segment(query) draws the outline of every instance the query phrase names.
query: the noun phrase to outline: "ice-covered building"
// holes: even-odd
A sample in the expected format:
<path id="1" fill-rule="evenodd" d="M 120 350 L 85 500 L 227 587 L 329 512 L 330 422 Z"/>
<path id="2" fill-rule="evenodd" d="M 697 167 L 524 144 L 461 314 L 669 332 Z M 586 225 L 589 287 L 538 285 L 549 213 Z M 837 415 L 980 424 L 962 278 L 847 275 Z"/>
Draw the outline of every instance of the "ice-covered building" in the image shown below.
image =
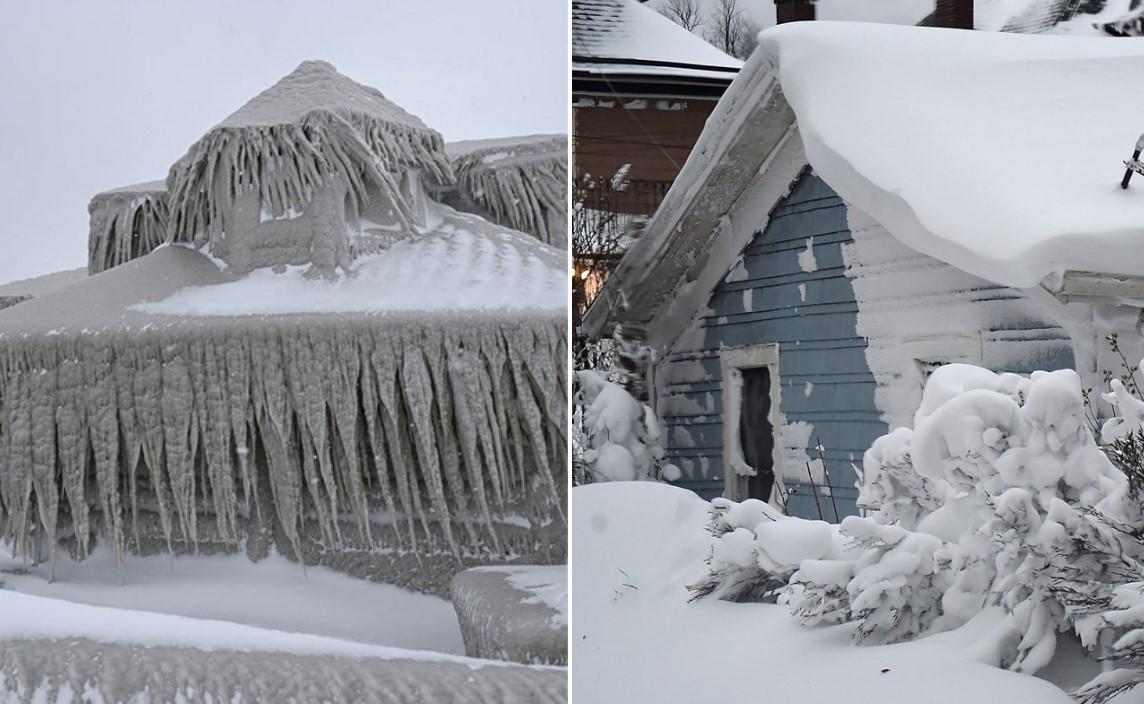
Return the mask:
<path id="1" fill-rule="evenodd" d="M 166 241 L 200 244 L 207 242 L 248 269 L 276 256 L 285 245 L 297 250 L 285 256 L 294 261 L 317 255 L 317 273 L 328 274 L 344 264 L 346 257 L 378 250 L 426 223 L 425 205 L 427 197 L 534 236 L 546 244 L 563 247 L 566 210 L 567 138 L 562 135 L 539 135 L 461 142 L 446 148 L 439 134 L 374 90 L 341 75 L 324 61 L 306 62 L 210 130 L 172 167 L 166 180 L 117 188 L 97 194 L 90 203 L 89 273 L 94 274 L 147 254 Z M 318 216 L 336 218 L 340 235 L 327 242 L 311 242 L 291 229 Z M 245 233 L 240 237 L 221 238 L 228 225 Z M 333 202 L 339 200 L 345 215 L 337 215 Z M 330 205 L 329 214 L 318 213 L 320 204 Z M 323 173 L 337 176 L 323 184 Z"/>
<path id="2" fill-rule="evenodd" d="M 1103 369 L 1120 370 L 1103 339 L 1112 330 L 1139 359 L 1144 286 L 1144 183 L 1120 189 L 1123 166 L 1144 126 L 1143 48 L 1131 40 L 1020 35 L 867 24 L 799 22 L 771 29 L 721 102 L 667 198 L 589 311 L 584 326 L 597 336 L 626 321 L 645 329 L 656 356 L 649 385 L 665 429 L 666 458 L 684 470 L 681 484 L 705 495 L 766 496 L 765 472 L 775 469 L 793 514 L 829 518 L 855 512 L 854 466 L 876 437 L 911 420 L 929 371 L 941 364 L 961 361 L 1008 372 L 1073 367 L 1096 389 Z M 750 468 L 761 470 L 765 481 L 750 478 Z"/>
<path id="3" fill-rule="evenodd" d="M 255 560 L 274 550 L 295 559 L 427 592 L 447 594 L 449 579 L 465 565 L 512 562 L 560 562 L 565 552 L 565 254 L 530 236 L 439 203 L 430 194 L 455 182 L 442 136 L 374 90 L 356 83 L 323 62 L 307 62 L 207 132 L 171 169 L 168 181 L 102 193 L 92 202 L 91 276 L 0 312 L 0 448 L 7 461 L 0 475 L 0 516 L 6 540 L 31 559 L 51 559 L 61 546 L 80 558 L 101 543 L 122 559 L 127 552 L 246 552 Z"/>

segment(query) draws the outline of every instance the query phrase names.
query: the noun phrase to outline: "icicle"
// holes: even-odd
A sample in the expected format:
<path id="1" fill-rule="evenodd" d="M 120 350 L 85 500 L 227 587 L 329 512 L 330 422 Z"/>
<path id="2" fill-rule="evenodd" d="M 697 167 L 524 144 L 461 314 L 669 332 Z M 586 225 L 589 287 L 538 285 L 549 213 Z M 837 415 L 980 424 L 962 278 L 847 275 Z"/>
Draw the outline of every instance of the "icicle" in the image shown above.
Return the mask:
<path id="1" fill-rule="evenodd" d="M 405 402 L 410 414 L 411 428 L 419 466 L 427 486 L 436 517 L 444 532 L 445 538 L 454 555 L 459 557 L 460 550 L 453 535 L 450 523 L 450 514 L 438 450 L 433 438 L 431 408 L 433 397 L 431 382 L 421 350 L 407 341 L 403 350 L 401 370 Z"/>
<path id="2" fill-rule="evenodd" d="M 359 524 L 362 543 L 403 555 L 469 557 L 528 549 L 529 541 L 503 525 L 504 511 L 547 516 L 564 470 L 559 450 L 564 392 L 558 362 L 564 353 L 558 319 L 499 321 L 382 317 L 357 320 L 298 318 L 251 326 L 226 323 L 213 330 L 196 326 L 5 339 L 0 378 L 0 447 L 9 470 L 0 474 L 0 497 L 8 539 L 27 555 L 38 539 L 54 546 L 62 533 L 56 525 L 62 514 L 70 517 L 79 557 L 87 555 L 96 534 L 120 556 L 156 537 L 150 518 L 156 512 L 168 551 L 191 549 L 206 540 L 237 544 L 250 525 L 285 536 L 298 560 L 318 559 L 359 545 L 339 534 L 341 513 L 348 510 Z M 374 545 L 370 523 L 377 508 L 397 518 L 396 534 L 381 530 L 382 543 Z M 259 519 L 239 520 L 240 491 Z M 212 514 L 214 528 L 199 534 L 198 520 Z"/>

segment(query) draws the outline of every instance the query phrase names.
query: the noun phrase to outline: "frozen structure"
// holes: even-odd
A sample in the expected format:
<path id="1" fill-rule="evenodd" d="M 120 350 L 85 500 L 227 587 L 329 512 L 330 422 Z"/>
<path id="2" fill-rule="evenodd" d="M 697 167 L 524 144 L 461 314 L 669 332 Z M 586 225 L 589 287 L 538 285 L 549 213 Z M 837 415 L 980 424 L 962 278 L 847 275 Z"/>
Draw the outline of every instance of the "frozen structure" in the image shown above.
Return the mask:
<path id="1" fill-rule="evenodd" d="M 88 205 L 91 220 L 89 240 L 88 273 L 93 275 L 146 254 L 166 241 L 168 221 L 168 196 L 165 181 L 155 181 L 113 189 L 97 194 Z"/>
<path id="2" fill-rule="evenodd" d="M 565 552 L 565 255 L 534 238 L 433 202 L 425 191 L 452 183 L 453 172 L 440 135 L 375 91 L 348 79 L 323 62 L 307 62 L 205 134 L 171 169 L 166 184 L 103 193 L 93 203 L 92 268 L 100 274 L 0 313 L 0 449 L 8 459 L 0 483 L 4 538 L 29 560 L 51 559 L 61 547 L 82 558 L 100 542 L 124 560 L 129 552 L 244 551 L 254 560 L 274 549 L 305 564 L 324 564 L 360 576 L 445 595 L 452 575 L 467 565 L 495 562 L 560 562 Z M 147 251 L 164 220 L 167 244 Z"/>
<path id="3" fill-rule="evenodd" d="M 683 485 L 709 497 L 770 500 L 798 516 L 833 521 L 858 513 L 855 466 L 877 438 L 911 422 L 929 374 L 946 363 L 965 363 L 1004 372 L 1073 368 L 1086 389 L 1101 389 L 1103 370 L 1121 368 L 1103 339 L 1114 331 L 1130 360 L 1144 354 L 1139 325 L 1144 304 L 1144 197 L 1135 189 L 1119 190 L 1122 166 L 1141 130 L 1144 99 L 1123 89 L 1144 66 L 1144 52 L 1133 40 L 1043 36 L 854 23 L 798 22 L 770 28 L 713 115 L 673 189 L 586 314 L 584 330 L 605 337 L 615 325 L 646 328 L 655 361 L 648 375 L 654 409 L 664 422 L 665 461 L 680 466 Z M 774 484 L 756 481 L 773 473 Z"/>
<path id="4" fill-rule="evenodd" d="M 146 254 L 166 241 L 207 246 L 235 272 L 276 264 L 307 262 L 316 277 L 347 270 L 354 257 L 378 251 L 426 226 L 428 192 L 437 200 L 524 232 L 556 247 L 563 247 L 566 208 L 567 138 L 559 134 L 454 143 L 447 150 L 439 134 L 374 90 L 341 75 L 328 62 L 308 61 L 210 130 L 171 169 L 166 181 L 123 187 L 99 194 L 90 202 L 89 271 L 94 274 Z"/>
<path id="5" fill-rule="evenodd" d="M 467 141 L 447 144 L 446 149 L 457 178 L 458 209 L 479 214 L 502 225 L 531 234 L 541 241 L 561 249 L 567 246 L 567 164 L 568 141 L 565 135 L 536 135 L 528 137 Z"/>
<path id="6" fill-rule="evenodd" d="M 0 695 L 8 701 L 74 701 L 80 697 L 93 702 L 184 702 L 196 704 L 231 702 L 335 701 L 368 704 L 406 704 L 410 702 L 472 702 L 476 704 L 563 704 L 567 701 L 565 668 L 535 668 L 462 659 L 444 660 L 405 658 L 260 651 L 256 649 L 196 648 L 166 645 L 134 646 L 73 637 L 62 640 L 6 640 L 0 650 Z"/>
<path id="7" fill-rule="evenodd" d="M 493 566 L 472 568 L 456 575 L 452 583 L 452 595 L 468 656 L 530 664 L 566 665 L 567 661 L 568 619 L 567 566 Z"/>

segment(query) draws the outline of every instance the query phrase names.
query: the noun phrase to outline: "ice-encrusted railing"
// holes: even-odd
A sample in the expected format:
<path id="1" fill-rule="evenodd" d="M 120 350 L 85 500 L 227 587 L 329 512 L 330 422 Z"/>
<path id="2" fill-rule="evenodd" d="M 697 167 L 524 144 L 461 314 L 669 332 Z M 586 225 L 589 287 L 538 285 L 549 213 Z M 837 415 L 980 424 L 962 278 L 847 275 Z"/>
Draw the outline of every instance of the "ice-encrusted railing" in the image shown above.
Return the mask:
<path id="1" fill-rule="evenodd" d="M 525 553 L 536 527 L 563 521 L 565 417 L 564 326 L 561 318 L 537 314 L 516 319 L 397 316 L 344 318 L 315 316 L 210 326 L 174 325 L 142 335 L 133 330 L 52 336 L 7 336 L 0 352 L 0 451 L 8 459 L 0 478 L 0 511 L 5 539 L 29 559 L 53 557 L 62 541 L 81 559 L 101 540 L 121 558 L 130 550 L 238 549 L 244 540 L 248 554 L 266 549 L 266 539 L 307 562 L 322 552 L 440 554 L 497 561 Z M 524 516 L 531 529 L 514 526 Z"/>

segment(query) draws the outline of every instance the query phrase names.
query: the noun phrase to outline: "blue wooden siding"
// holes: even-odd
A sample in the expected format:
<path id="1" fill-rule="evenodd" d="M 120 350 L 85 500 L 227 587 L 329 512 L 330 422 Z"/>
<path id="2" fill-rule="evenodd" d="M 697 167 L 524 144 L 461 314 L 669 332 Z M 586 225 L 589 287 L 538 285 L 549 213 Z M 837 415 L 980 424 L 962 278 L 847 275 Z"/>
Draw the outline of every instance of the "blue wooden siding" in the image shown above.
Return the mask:
<path id="1" fill-rule="evenodd" d="M 820 178 L 807 171 L 772 213 L 764 230 L 755 236 L 730 274 L 716 288 L 698 322 L 701 335 L 688 343 L 681 340 L 662 363 L 661 412 L 665 426 L 667 459 L 685 470 L 680 484 L 708 498 L 723 494 L 722 386 L 719 351 L 723 347 L 778 343 L 782 414 L 785 419 L 783 446 L 792 445 L 792 425 L 808 423 L 814 426 L 804 452 L 812 459 L 819 455 L 815 448 L 820 440 L 830 480 L 829 493 L 818 487 L 818 501 L 809 485 L 785 482 L 791 496 L 787 507 L 791 515 L 832 520 L 857 513 L 854 465 L 860 466 L 864 451 L 888 428 L 875 404 L 876 383 L 866 360 L 867 341 L 856 333 L 858 306 L 843 258 L 842 246 L 852 242 L 845 204 Z M 1004 355 L 1008 372 L 1072 366 L 1072 356 L 1064 332 L 1042 321 L 1017 317 L 979 331 L 986 345 L 1014 345 L 1017 355 Z M 805 272 L 798 262 L 811 237 L 817 267 Z M 1018 292 L 986 284 L 981 296 L 1021 296 Z M 1048 344 L 1029 344 L 1043 337 Z"/>
<path id="2" fill-rule="evenodd" d="M 811 458 L 818 457 L 814 448 L 821 439 L 835 503 L 841 516 L 856 513 L 853 463 L 860 465 L 863 451 L 887 428 L 874 404 L 875 381 L 865 362 L 866 343 L 855 332 L 857 305 L 850 282 L 846 277 L 841 245 L 850 241 L 844 203 L 821 179 L 809 173 L 800 178 L 788 197 L 773 211 L 767 226 L 744 251 L 739 273 L 720 284 L 710 297 L 707 314 L 702 317 L 702 349 L 674 354 L 671 361 L 700 362 L 708 381 L 667 384 L 664 394 L 694 399 L 694 404 L 671 403 L 668 409 L 684 406 L 703 413 L 664 413 L 669 459 L 692 471 L 679 483 L 709 498 L 722 493 L 722 384 L 718 352 L 720 348 L 767 343 L 778 343 L 782 412 L 788 425 L 802 421 L 814 425 L 806 451 Z M 791 514 L 817 518 L 820 514 L 809 486 L 789 483 Z M 800 267 L 799 259 L 811 237 L 817 267 L 808 273 Z M 819 486 L 822 517 L 834 521 L 834 506 Z M 705 463 L 707 477 L 697 476 L 700 463 Z M 686 437 L 687 447 L 674 442 Z"/>

